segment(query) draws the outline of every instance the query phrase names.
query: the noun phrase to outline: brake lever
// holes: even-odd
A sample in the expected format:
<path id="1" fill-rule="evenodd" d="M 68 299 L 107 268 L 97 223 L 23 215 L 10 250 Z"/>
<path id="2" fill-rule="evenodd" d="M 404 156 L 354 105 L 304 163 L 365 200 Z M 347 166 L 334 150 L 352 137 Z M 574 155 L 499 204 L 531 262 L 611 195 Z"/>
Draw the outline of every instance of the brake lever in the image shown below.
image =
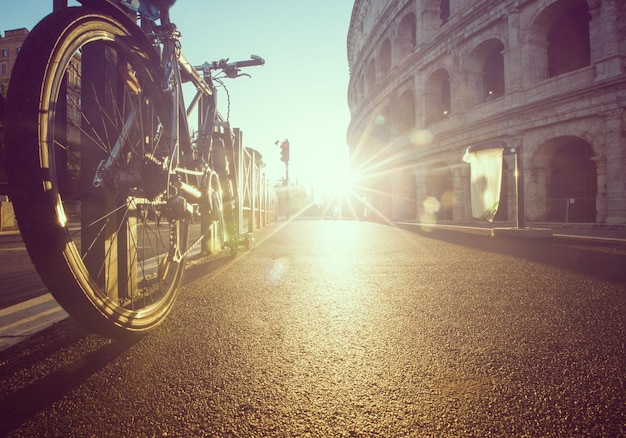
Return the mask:
<path id="1" fill-rule="evenodd" d="M 231 68 L 224 68 L 223 70 L 227 77 L 231 78 L 235 78 L 239 76 L 239 69 L 234 67 L 229 67 Z"/>

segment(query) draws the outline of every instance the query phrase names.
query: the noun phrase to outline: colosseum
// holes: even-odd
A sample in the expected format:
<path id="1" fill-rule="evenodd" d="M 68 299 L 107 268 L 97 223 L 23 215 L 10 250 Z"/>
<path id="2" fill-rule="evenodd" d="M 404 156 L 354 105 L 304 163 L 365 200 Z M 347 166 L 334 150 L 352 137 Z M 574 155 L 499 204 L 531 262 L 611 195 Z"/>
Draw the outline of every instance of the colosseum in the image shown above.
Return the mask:
<path id="1" fill-rule="evenodd" d="M 626 6 L 625 0 L 355 0 L 347 40 L 350 81 L 347 99 L 352 117 L 347 136 L 354 173 L 370 211 L 395 221 L 467 221 L 473 218 L 471 200 L 472 184 L 470 165 L 462 160 L 468 148 L 502 150 L 499 201 L 495 221 L 514 222 L 521 212 L 523 222 L 546 223 L 626 224 Z"/>

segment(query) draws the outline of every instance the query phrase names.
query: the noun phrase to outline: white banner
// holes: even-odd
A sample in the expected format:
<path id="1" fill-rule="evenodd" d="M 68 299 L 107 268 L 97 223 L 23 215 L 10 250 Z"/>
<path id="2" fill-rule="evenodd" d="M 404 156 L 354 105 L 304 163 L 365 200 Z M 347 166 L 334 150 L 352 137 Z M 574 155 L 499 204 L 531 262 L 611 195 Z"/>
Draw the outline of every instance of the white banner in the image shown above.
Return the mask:
<path id="1" fill-rule="evenodd" d="M 466 153 L 463 159 L 471 164 L 471 193 L 472 215 L 477 218 L 492 221 L 497 212 L 500 196 L 502 180 L 502 166 L 503 148 L 493 148 Z"/>

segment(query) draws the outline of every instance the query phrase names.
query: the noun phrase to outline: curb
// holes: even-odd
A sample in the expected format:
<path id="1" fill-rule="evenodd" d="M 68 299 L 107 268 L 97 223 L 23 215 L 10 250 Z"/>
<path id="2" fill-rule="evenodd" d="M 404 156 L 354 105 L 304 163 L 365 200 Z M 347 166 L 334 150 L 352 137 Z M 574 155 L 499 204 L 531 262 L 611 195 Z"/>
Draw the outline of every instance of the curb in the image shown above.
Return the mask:
<path id="1" fill-rule="evenodd" d="M 0 309 L 0 352 L 24 340 L 30 336 L 54 324 L 63 320 L 69 316 L 58 304 L 51 294 L 48 293 L 4 309 Z"/>
<path id="2" fill-rule="evenodd" d="M 523 238 L 527 239 L 548 238 L 552 238 L 554 235 L 552 229 L 548 228 L 491 228 L 491 236 L 496 237 Z"/>
<path id="3" fill-rule="evenodd" d="M 394 222 L 395 225 L 408 231 L 419 231 L 426 232 L 438 230 L 443 230 L 490 237 L 515 238 L 533 239 L 540 238 L 574 239 L 582 241 L 594 241 L 600 243 L 614 243 L 626 245 L 626 231 L 617 230 L 613 231 L 608 231 L 615 236 L 598 235 L 602 233 L 590 229 L 586 232 L 575 232 L 569 233 L 561 231 L 563 227 L 556 227 L 560 230 L 556 232 L 554 228 L 541 226 L 521 228 L 509 227 L 496 227 L 472 225 L 435 224 L 412 222 Z"/>
<path id="4" fill-rule="evenodd" d="M 38 332 L 43 330 L 69 317 L 69 316 L 57 302 L 50 293 L 42 295 L 0 310 L 0 352 L 5 350 L 19 343 Z M 184 269 L 186 269 L 195 264 L 192 257 L 199 255 L 201 246 L 197 245 L 189 252 L 189 259 Z M 263 231 L 266 230 L 270 231 L 271 224 L 250 234 L 254 236 L 258 232 L 263 236 Z M 12 235 L 13 236 L 19 236 L 19 232 L 13 233 L 2 232 L 2 236 Z"/>

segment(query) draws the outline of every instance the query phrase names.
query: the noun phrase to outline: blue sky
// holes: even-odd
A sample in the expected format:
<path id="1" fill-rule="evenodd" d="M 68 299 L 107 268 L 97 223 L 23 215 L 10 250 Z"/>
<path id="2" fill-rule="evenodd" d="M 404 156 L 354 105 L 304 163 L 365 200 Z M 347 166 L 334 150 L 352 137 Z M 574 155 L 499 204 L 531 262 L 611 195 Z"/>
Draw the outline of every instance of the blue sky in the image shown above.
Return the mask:
<path id="1" fill-rule="evenodd" d="M 316 2 L 237 0 L 230 2 L 207 0 L 178 0 L 171 12 L 172 19 L 182 32 L 183 53 L 194 64 L 225 58 L 233 60 L 248 59 L 251 53 L 264 57 L 267 65 L 248 69 L 253 79 L 243 77 L 227 81 L 231 103 L 230 119 L 232 126 L 242 128 L 245 146 L 254 148 L 262 153 L 268 177 L 273 181 L 284 175 L 284 165 L 280 160 L 279 147 L 273 143 L 277 140 L 289 139 L 291 146 L 290 179 L 308 187 L 315 186 L 318 191 L 328 190 L 338 174 L 345 172 L 347 152 L 346 133 L 350 117 L 347 102 L 347 90 L 349 74 L 346 52 L 346 40 L 353 3 L 347 0 L 320 0 Z M 25 2 L 9 2 L 3 6 L 0 21 L 0 31 L 24 27 L 32 29 L 39 19 L 51 11 L 53 0 L 29 0 L 26 7 Z M 220 99 L 222 113 L 226 111 L 226 95 L 222 91 Z"/>

